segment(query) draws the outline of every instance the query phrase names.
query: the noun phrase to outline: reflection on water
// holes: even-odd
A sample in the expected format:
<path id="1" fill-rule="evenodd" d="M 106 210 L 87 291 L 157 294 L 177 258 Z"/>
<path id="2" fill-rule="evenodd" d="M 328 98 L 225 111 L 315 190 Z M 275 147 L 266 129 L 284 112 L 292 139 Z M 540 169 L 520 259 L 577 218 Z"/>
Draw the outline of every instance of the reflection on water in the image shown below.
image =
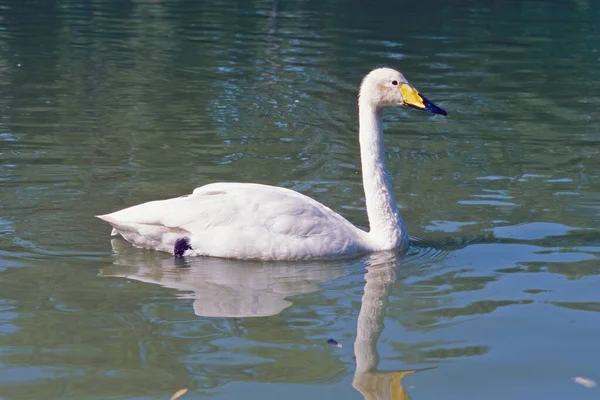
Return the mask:
<path id="1" fill-rule="evenodd" d="M 342 267 L 330 261 L 323 263 L 289 263 L 279 262 L 267 263 L 209 258 L 193 258 L 185 260 L 176 260 L 171 257 L 157 257 L 154 252 L 136 249 L 119 239 L 113 239 L 114 265 L 101 271 L 101 276 L 125 278 L 176 289 L 181 293 L 176 296 L 180 299 L 193 299 L 194 312 L 197 316 L 234 318 L 275 316 L 292 304 L 285 297 L 315 292 L 320 289 L 318 284 L 348 275 Z M 417 370 L 378 371 L 379 359 L 377 343 L 384 328 L 385 313 L 391 288 L 396 280 L 396 272 L 401 261 L 395 251 L 370 254 L 364 261 L 366 272 L 364 276 L 365 282 L 358 315 L 354 346 L 355 370 L 352 386 L 368 400 L 398 400 L 410 399 L 401 382 L 401 378 Z"/>
<path id="2" fill-rule="evenodd" d="M 396 271 L 395 254 L 386 252 L 374 255 L 369 259 L 365 276 L 365 283 L 360 310 L 357 321 L 357 333 L 354 345 L 356 368 L 353 381 L 353 387 L 359 391 L 364 396 L 365 400 L 402 400 L 410 398 L 401 382 L 403 377 L 417 371 L 413 370 L 383 371 L 377 370 L 379 363 L 379 355 L 377 349 L 377 343 L 384 327 L 385 310 L 388 304 L 388 298 L 391 288 L 396 278 Z"/>
<path id="3" fill-rule="evenodd" d="M 347 262 L 329 263 L 258 262 L 236 261 L 207 257 L 179 259 L 158 254 L 153 251 L 143 251 L 133 247 L 122 239 L 112 239 L 112 245 L 116 260 L 114 265 L 101 271 L 102 276 L 122 277 L 172 288 L 184 293 L 178 294 L 178 298 L 193 299 L 193 310 L 196 315 L 207 317 L 261 317 L 275 315 L 291 305 L 287 297 L 319 291 L 319 284 L 346 275 L 342 268 Z"/>

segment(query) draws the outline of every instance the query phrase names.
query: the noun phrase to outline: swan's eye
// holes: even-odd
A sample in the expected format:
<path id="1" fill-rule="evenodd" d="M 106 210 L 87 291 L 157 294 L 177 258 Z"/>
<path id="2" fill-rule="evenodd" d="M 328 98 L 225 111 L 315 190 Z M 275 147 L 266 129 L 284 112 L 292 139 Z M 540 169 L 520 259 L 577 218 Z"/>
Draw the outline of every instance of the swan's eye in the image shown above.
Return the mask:
<path id="1" fill-rule="evenodd" d="M 397 86 L 398 84 L 399 83 L 395 80 L 391 82 L 393 84 L 391 85 Z"/>

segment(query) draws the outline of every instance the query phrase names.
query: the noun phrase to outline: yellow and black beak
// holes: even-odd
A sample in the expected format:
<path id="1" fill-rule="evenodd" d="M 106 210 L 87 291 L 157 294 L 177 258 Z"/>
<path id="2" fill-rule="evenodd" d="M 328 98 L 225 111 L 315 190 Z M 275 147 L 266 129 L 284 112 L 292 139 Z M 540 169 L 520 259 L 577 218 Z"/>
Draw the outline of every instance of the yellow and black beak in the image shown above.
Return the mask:
<path id="1" fill-rule="evenodd" d="M 420 94 L 415 88 L 408 84 L 404 83 L 399 85 L 399 89 L 402 95 L 404 101 L 404 105 L 417 109 L 427 111 L 432 113 L 439 114 L 446 116 L 447 112 L 441 108 L 432 103 Z"/>

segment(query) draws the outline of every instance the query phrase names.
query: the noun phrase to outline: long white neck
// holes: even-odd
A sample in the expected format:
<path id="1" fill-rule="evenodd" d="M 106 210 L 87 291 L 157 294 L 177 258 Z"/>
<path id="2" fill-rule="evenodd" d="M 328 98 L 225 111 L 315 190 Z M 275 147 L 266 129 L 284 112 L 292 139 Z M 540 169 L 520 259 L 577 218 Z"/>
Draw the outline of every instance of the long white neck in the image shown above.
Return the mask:
<path id="1" fill-rule="evenodd" d="M 392 188 L 386 161 L 383 141 L 382 110 L 378 109 L 365 98 L 360 98 L 359 105 L 359 137 L 361 156 L 363 183 L 365 194 L 367 211 L 370 227 L 369 235 L 374 246 L 379 250 L 389 250 L 399 246 L 404 247 L 408 244 L 408 236 L 402 219 L 398 210 Z"/>

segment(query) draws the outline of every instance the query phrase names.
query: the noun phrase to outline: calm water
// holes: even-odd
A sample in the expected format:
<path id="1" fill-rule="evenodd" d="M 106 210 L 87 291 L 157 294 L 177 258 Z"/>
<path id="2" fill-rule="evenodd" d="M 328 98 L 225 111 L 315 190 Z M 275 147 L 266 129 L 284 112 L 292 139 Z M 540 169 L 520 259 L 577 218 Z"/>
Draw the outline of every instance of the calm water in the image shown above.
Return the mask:
<path id="1" fill-rule="evenodd" d="M 592 0 L 491 2 L 470 0 L 460 2 L 224 1 L 205 2 L 156 0 L 63 2 L 25 0 L 0 2 L 0 378 L 0 399 L 166 399 L 179 388 L 189 388 L 183 399 L 294 399 L 317 398 L 372 399 L 514 399 L 557 398 L 598 399 L 598 388 L 587 388 L 572 381 L 577 375 L 599 381 L 600 285 L 600 3 Z M 366 226 L 357 139 L 356 95 L 360 80 L 372 67 L 397 67 L 427 97 L 450 113 L 447 118 L 401 108 L 386 113 L 386 146 L 397 197 L 410 234 L 428 239 L 405 254 L 383 253 L 345 261 L 302 263 L 253 263 L 196 259 L 177 263 L 167 254 L 141 250 L 109 237 L 109 227 L 92 216 L 139 203 L 188 193 L 199 185 L 224 180 L 261 182 L 296 189 L 329 205 L 358 225 Z M 326 344 L 333 337 L 344 347 Z"/>

